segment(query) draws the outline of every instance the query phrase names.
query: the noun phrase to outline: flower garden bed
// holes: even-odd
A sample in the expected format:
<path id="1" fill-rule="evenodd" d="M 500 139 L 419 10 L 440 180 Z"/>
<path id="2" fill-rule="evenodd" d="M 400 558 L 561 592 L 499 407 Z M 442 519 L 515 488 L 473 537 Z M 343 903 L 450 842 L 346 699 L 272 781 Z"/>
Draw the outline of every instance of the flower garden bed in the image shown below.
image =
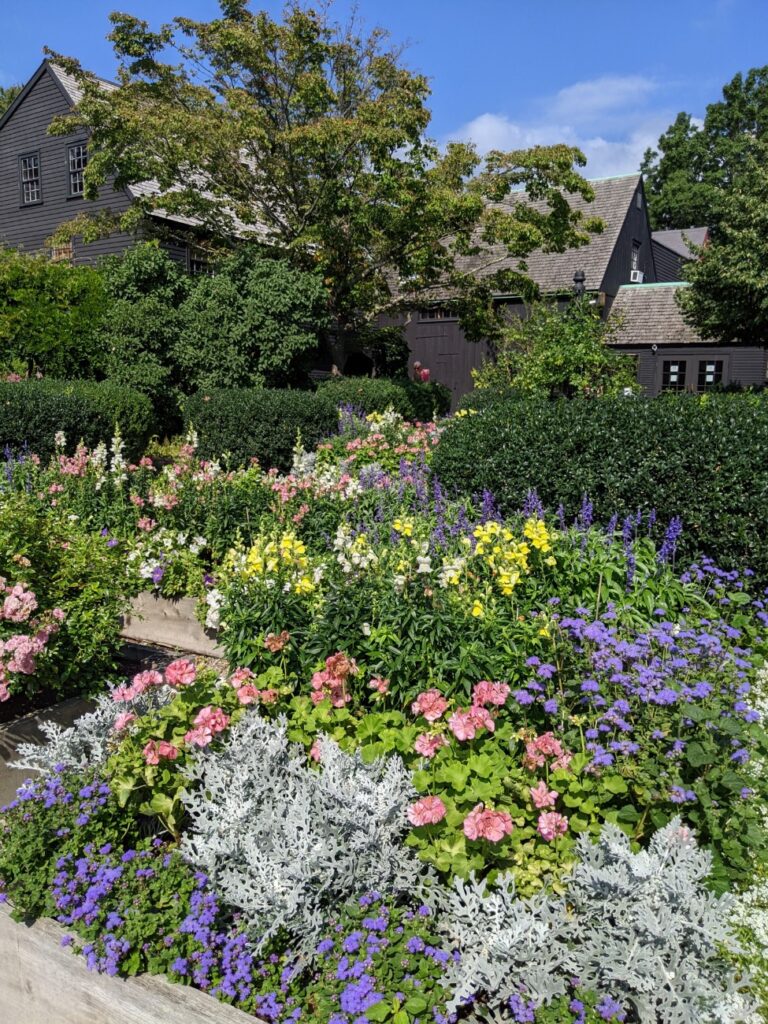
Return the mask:
<path id="1" fill-rule="evenodd" d="M 138 978 L 118 979 L 89 972 L 83 961 L 73 957 L 61 944 L 65 931 L 52 921 L 42 919 L 27 927 L 12 921 L 7 908 L 0 906 L 0 961 L 4 965 L 0 993 L 3 1024 L 111 1024 L 190 1024 L 243 1024 L 254 1019 L 233 1008 L 215 1002 L 195 989 L 172 986 L 163 978 L 144 976 Z"/>
<path id="2" fill-rule="evenodd" d="M 764 997 L 766 945 L 736 912 L 768 864 L 766 738 L 761 716 L 768 701 L 764 599 L 748 572 L 724 571 L 706 560 L 687 568 L 674 564 L 681 526 L 643 513 L 596 525 L 587 499 L 574 522 L 545 511 L 532 493 L 518 515 L 502 517 L 488 493 L 470 501 L 448 498 L 428 467 L 440 428 L 408 425 L 394 415 L 361 419 L 345 411 L 339 436 L 297 456 L 288 475 L 199 461 L 191 439 L 171 466 L 125 465 L 101 452 L 60 453 L 49 467 L 14 462 L 0 502 L 35 519 L 40 533 L 72 530 L 85 549 L 122 555 L 124 592 L 156 608 L 169 598 L 177 625 L 192 608 L 225 657 L 215 665 L 185 657 L 125 680 L 107 676 L 92 712 L 66 731 L 47 729 L 47 745 L 21 749 L 20 765 L 40 772 L 0 816 L 0 895 L 18 919 L 55 918 L 92 970 L 113 975 L 162 974 L 272 1024 L 429 1024 L 534 1021 L 541 1024 L 738 1024 Z M 28 581 L 12 559 L 7 623 L 32 615 Z M 8 688 L 36 678 L 7 662 Z"/>

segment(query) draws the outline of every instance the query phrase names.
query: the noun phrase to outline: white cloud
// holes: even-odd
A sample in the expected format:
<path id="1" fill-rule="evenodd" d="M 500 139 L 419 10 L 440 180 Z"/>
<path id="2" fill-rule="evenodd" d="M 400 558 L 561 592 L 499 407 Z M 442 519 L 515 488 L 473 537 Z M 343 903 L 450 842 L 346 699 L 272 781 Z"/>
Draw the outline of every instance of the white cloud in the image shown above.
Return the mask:
<path id="1" fill-rule="evenodd" d="M 647 148 L 654 146 L 675 115 L 669 110 L 649 111 L 649 102 L 660 87 L 654 80 L 638 75 L 623 76 L 606 76 L 574 83 L 562 89 L 553 96 L 534 101 L 530 118 L 517 120 L 502 112 L 484 112 L 452 133 L 450 138 L 474 142 L 482 154 L 494 148 L 505 150 L 562 142 L 580 148 L 587 157 L 586 174 L 592 178 L 636 171 Z"/>

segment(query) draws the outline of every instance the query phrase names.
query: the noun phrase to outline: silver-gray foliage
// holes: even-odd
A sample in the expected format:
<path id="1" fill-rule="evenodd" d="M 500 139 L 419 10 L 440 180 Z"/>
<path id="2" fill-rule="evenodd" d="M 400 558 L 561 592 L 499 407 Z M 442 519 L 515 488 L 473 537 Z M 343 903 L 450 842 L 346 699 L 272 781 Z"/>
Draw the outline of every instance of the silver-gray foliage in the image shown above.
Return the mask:
<path id="1" fill-rule="evenodd" d="M 15 768 L 51 773 L 56 765 L 63 765 L 69 768 L 83 768 L 103 763 L 115 748 L 115 735 L 113 728 L 116 717 L 122 711 L 131 711 L 139 717 L 151 710 L 167 704 L 175 695 L 173 688 L 166 686 L 150 688 L 127 703 L 116 704 L 110 693 L 101 695 L 96 700 L 94 709 L 77 719 L 72 726 L 65 728 L 52 721 L 41 722 L 39 727 L 45 738 L 44 744 L 24 743 L 19 745 L 17 759 L 10 765 Z"/>
<path id="2" fill-rule="evenodd" d="M 359 755 L 346 754 L 332 740 L 321 738 L 321 768 L 312 768 L 302 747 L 288 740 L 284 717 L 273 723 L 252 710 L 232 731 L 222 749 L 197 753 L 186 771 L 191 783 L 183 798 L 192 821 L 181 846 L 185 856 L 208 874 L 216 890 L 229 905 L 240 909 L 252 939 L 259 945 L 282 930 L 292 934 L 300 951 L 311 952 L 331 910 L 371 889 L 391 894 L 412 892 L 423 876 L 423 866 L 401 843 L 407 830 L 406 807 L 415 794 L 409 773 L 398 756 L 365 764 Z"/>
<path id="3" fill-rule="evenodd" d="M 690 831 L 677 819 L 656 833 L 648 849 L 633 854 L 628 837 L 616 827 L 606 825 L 597 844 L 584 835 L 577 842 L 578 859 L 562 899 L 541 896 L 528 900 L 517 899 L 508 877 L 490 891 L 483 883 L 456 881 L 449 892 L 434 891 L 446 937 L 461 953 L 460 962 L 451 964 L 449 982 L 454 994 L 451 1009 L 460 1006 L 469 996 L 479 996 L 474 1005 L 474 1020 L 493 1022 L 511 1020 L 505 1005 L 516 992 L 545 1003 L 563 993 L 566 978 L 577 976 L 584 987 L 618 998 L 641 1024 L 712 1024 L 740 1020 L 750 1009 L 718 947 L 734 946 L 728 925 L 732 908 L 732 897 L 712 895 L 703 884 L 712 864 L 710 854 L 698 847 Z"/>

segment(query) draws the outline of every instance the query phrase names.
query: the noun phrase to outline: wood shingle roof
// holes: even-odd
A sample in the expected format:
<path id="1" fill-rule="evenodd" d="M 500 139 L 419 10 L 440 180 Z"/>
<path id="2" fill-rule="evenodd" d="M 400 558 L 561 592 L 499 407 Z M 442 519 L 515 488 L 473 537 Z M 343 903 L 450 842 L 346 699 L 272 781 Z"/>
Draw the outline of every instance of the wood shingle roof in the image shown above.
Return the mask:
<path id="1" fill-rule="evenodd" d="M 660 345 L 703 344 L 703 338 L 685 322 L 676 300 L 679 290 L 687 285 L 679 283 L 625 285 L 620 287 L 611 309 L 611 314 L 620 316 L 623 321 L 615 340 L 618 345 Z"/>

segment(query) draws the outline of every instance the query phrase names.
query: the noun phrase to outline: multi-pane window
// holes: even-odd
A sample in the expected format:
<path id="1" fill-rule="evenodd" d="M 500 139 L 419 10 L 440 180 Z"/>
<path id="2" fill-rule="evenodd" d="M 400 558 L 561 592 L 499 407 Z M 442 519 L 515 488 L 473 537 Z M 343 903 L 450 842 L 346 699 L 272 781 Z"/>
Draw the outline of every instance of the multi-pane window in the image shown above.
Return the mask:
<path id="1" fill-rule="evenodd" d="M 637 241 L 633 241 L 632 245 L 631 260 L 631 270 L 636 271 L 640 270 L 640 255 L 641 243 Z"/>
<path id="2" fill-rule="evenodd" d="M 709 390 L 721 383 L 723 378 L 723 360 L 708 359 L 699 361 L 698 368 L 698 391 L 704 391 Z"/>
<path id="3" fill-rule="evenodd" d="M 662 391 L 676 392 L 685 390 L 686 372 L 686 361 L 682 360 L 664 360 L 662 368 Z"/>
<path id="4" fill-rule="evenodd" d="M 419 317 L 420 321 L 453 320 L 457 319 L 455 314 L 445 307 L 437 306 L 424 308 L 419 311 Z"/>
<path id="5" fill-rule="evenodd" d="M 82 196 L 84 192 L 84 171 L 88 161 L 87 145 L 83 144 L 76 144 L 68 148 L 69 190 L 71 196 Z"/>
<path id="6" fill-rule="evenodd" d="M 188 257 L 188 265 L 189 273 L 193 275 L 202 275 L 213 276 L 213 269 L 208 255 L 204 250 L 194 247 L 190 247 Z"/>
<path id="7" fill-rule="evenodd" d="M 24 155 L 20 157 L 20 179 L 22 204 L 27 205 L 42 202 L 42 195 L 39 153 Z"/>

